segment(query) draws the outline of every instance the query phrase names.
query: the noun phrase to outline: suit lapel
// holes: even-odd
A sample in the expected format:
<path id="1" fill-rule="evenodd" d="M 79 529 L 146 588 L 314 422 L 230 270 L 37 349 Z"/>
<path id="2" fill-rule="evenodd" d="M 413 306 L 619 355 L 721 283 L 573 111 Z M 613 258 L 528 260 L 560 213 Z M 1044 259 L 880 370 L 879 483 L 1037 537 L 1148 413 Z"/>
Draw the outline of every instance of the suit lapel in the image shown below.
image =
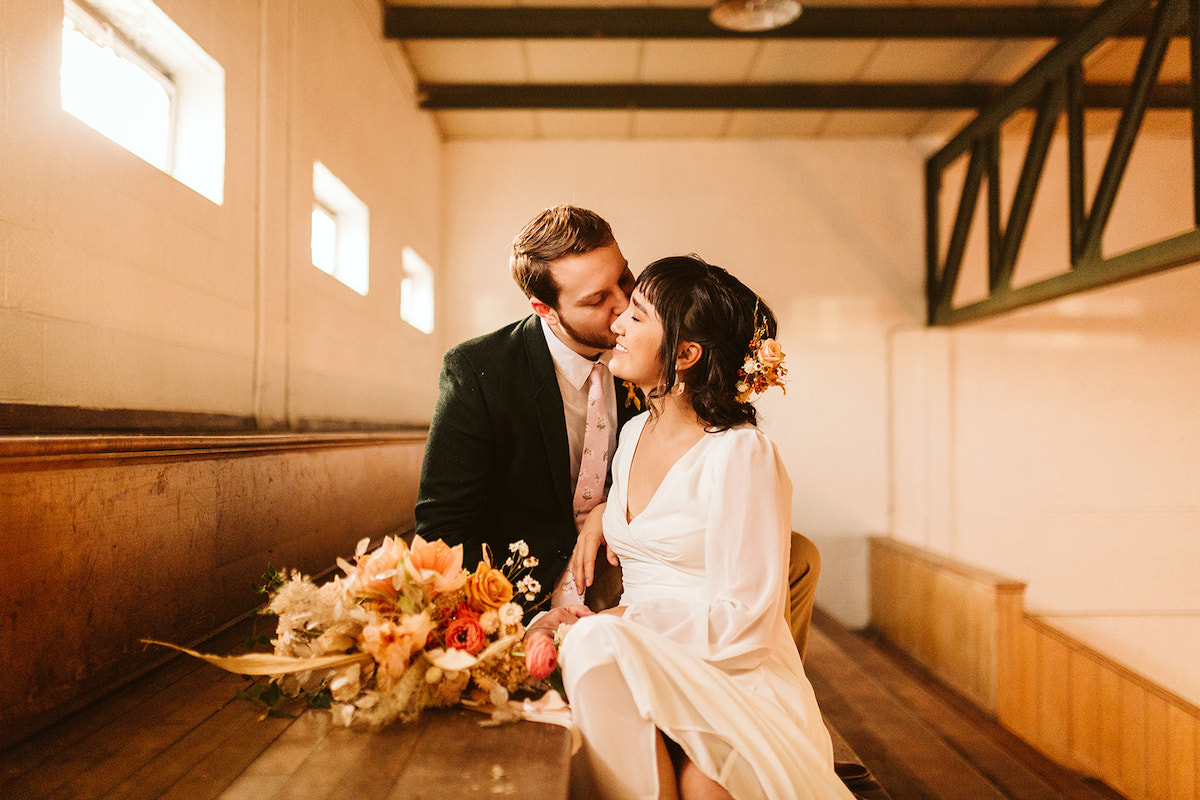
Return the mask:
<path id="1" fill-rule="evenodd" d="M 562 399 L 553 363 L 538 317 L 531 314 L 522 326 L 526 348 L 533 376 L 532 399 L 540 425 L 553 478 L 555 491 L 561 505 L 569 512 L 571 507 L 570 476 L 570 459 Z"/>

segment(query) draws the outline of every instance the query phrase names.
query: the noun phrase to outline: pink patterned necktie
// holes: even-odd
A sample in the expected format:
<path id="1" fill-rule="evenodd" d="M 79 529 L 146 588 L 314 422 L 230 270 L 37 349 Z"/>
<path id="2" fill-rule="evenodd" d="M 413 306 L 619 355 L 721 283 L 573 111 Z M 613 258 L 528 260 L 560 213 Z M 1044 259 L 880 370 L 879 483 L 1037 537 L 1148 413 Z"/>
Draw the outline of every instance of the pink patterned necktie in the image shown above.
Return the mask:
<path id="1" fill-rule="evenodd" d="M 576 526 L 578 530 L 587 515 L 603 498 L 607 472 L 609 439 L 607 408 L 604 401 L 603 384 L 608 374 L 607 368 L 602 363 L 595 363 L 588 379 L 588 393 L 582 454 L 573 503 Z"/>
<path id="2" fill-rule="evenodd" d="M 588 392 L 582 453 L 573 502 L 574 520 L 578 532 L 589 512 L 603 499 L 607 474 L 609 441 L 608 428 L 609 423 L 602 385 L 609 374 L 605 365 L 597 361 L 588 377 Z M 551 607 L 584 604 L 583 592 L 576 585 L 570 571 L 566 570 L 557 581 L 551 595 Z"/>

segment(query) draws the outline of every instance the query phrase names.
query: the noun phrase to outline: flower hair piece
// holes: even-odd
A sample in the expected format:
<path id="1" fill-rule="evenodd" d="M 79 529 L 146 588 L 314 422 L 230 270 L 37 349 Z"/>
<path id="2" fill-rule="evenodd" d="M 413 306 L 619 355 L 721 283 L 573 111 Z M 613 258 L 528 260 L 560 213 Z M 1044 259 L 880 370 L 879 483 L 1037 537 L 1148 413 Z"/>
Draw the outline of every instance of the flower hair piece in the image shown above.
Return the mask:
<path id="1" fill-rule="evenodd" d="M 788 372 L 783 362 L 785 355 L 779 343 L 773 338 L 766 338 L 766 321 L 757 324 L 746 358 L 738 372 L 737 393 L 737 403 L 748 403 L 757 395 L 774 386 L 778 386 L 786 393 L 786 388 L 783 379 Z M 758 314 L 756 302 L 755 317 L 757 321 Z"/>

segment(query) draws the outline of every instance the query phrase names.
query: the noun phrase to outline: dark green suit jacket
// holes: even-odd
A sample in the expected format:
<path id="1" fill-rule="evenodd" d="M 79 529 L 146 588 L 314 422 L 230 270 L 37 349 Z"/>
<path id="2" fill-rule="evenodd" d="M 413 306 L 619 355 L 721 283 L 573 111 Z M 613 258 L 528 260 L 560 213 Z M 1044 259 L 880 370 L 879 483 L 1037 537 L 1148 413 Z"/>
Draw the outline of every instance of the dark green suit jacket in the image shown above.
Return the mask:
<path id="1" fill-rule="evenodd" d="M 451 348 L 444 357 L 438 400 L 426 447 L 416 511 L 416 532 L 427 540 L 438 539 L 464 546 L 464 565 L 472 571 L 480 558 L 482 542 L 490 546 L 495 567 L 503 565 L 510 543 L 523 539 L 540 562 L 532 574 L 542 585 L 541 601 L 565 568 L 575 542 L 569 450 L 562 401 L 553 364 L 537 315 Z M 626 402 L 628 391 L 617 381 L 618 429 L 640 409 Z"/>

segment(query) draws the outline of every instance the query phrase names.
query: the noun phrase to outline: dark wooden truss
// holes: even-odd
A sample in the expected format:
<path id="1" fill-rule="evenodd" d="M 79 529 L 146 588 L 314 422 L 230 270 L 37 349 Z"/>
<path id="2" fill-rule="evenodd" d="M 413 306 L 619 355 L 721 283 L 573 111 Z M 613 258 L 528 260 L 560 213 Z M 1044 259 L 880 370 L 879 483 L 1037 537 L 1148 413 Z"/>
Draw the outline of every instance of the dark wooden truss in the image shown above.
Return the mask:
<path id="1" fill-rule="evenodd" d="M 981 110 L 1002 95 L 1008 85 L 977 83 L 831 83 L 693 84 L 577 84 L 421 83 L 417 94 L 420 107 L 427 110 L 468 109 L 613 109 L 620 110 L 657 109 L 890 110 Z M 1081 87 L 1088 107 L 1118 109 L 1128 104 L 1130 89 L 1125 84 L 1091 84 Z M 1185 109 L 1191 106 L 1190 86 L 1170 84 L 1155 87 L 1146 100 L 1152 108 Z M 1027 101 L 1027 107 L 1037 107 L 1037 98 Z"/>
<path id="2" fill-rule="evenodd" d="M 927 279 L 928 324 L 949 325 L 978 319 L 1078 292 L 1200 261 L 1200 140 L 1196 135 L 1200 127 L 1200 0 L 1106 0 L 1081 29 L 1055 47 L 1012 86 L 1005 90 L 926 163 Z M 1193 140 L 1192 179 L 1195 228 L 1155 243 L 1107 257 L 1102 254 L 1101 241 L 1145 112 L 1151 102 L 1169 39 L 1183 28 L 1191 40 L 1191 85 L 1172 90 L 1185 92 L 1191 112 Z M 1153 14 L 1101 176 L 1088 204 L 1084 178 L 1084 110 L 1091 106 L 1083 79 L 1082 58 L 1097 45 L 1121 32 L 1130 20 L 1149 10 Z M 1062 115 L 1066 116 L 1070 218 L 1070 270 L 1027 285 L 1012 287 L 1013 273 L 1056 124 Z M 984 183 L 986 187 L 988 293 L 985 299 L 957 307 L 953 304 L 968 236 Z M 1001 126 L 1013 115 L 1031 106 L 1038 110 L 1010 207 L 1001 209 L 999 169 Z M 946 251 L 940 251 L 940 193 L 945 171 L 963 155 L 969 159 Z"/>
<path id="3" fill-rule="evenodd" d="M 998 6 L 960 5 L 909 7 L 883 6 L 806 6 L 798 20 L 785 27 L 766 32 L 736 32 L 719 28 L 708 19 L 708 9 L 643 6 L 617 7 L 575 7 L 410 6 L 397 4 L 385 6 L 384 35 L 394 39 L 504 39 L 581 38 L 688 39 L 753 38 L 813 39 L 976 38 L 1063 38 L 1078 29 L 1090 16 L 1090 9 L 1067 6 Z M 1148 22 L 1143 16 L 1130 18 L 1125 33 L 1134 36 L 1144 35 Z"/>

